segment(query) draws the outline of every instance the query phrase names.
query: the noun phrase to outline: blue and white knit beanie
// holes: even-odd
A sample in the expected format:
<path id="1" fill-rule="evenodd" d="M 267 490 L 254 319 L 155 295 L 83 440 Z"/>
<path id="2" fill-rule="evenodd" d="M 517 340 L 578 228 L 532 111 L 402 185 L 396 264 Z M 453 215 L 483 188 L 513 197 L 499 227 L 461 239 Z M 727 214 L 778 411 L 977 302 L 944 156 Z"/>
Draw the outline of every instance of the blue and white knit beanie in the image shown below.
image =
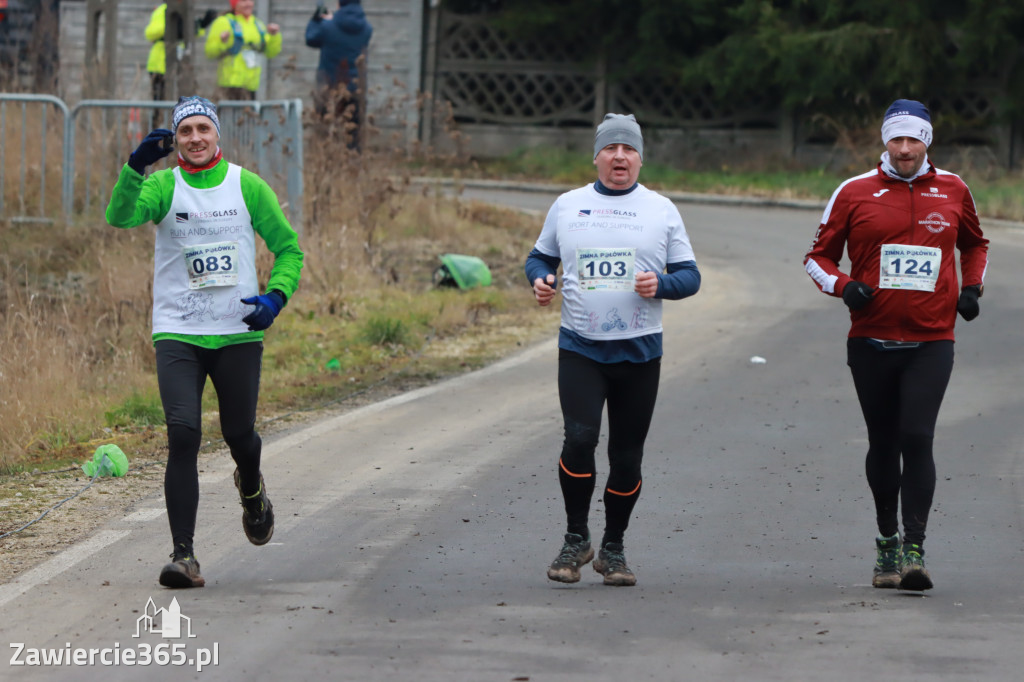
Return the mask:
<path id="1" fill-rule="evenodd" d="M 176 133 L 179 125 L 184 119 L 194 116 L 204 116 L 210 119 L 216 128 L 219 137 L 220 129 L 216 106 L 209 100 L 200 96 L 181 96 L 173 111 L 172 118 L 172 132 Z"/>
<path id="2" fill-rule="evenodd" d="M 932 142 L 933 132 L 929 110 L 925 105 L 918 101 L 905 99 L 897 99 L 890 106 L 884 115 L 881 130 L 883 143 L 887 144 L 891 139 L 898 137 L 910 137 L 920 140 L 928 147 Z"/>
<path id="3" fill-rule="evenodd" d="M 626 144 L 637 151 L 642 162 L 643 158 L 643 139 L 640 127 L 633 114 L 626 115 L 607 113 L 595 131 L 594 154 L 595 160 L 600 150 L 611 144 Z"/>

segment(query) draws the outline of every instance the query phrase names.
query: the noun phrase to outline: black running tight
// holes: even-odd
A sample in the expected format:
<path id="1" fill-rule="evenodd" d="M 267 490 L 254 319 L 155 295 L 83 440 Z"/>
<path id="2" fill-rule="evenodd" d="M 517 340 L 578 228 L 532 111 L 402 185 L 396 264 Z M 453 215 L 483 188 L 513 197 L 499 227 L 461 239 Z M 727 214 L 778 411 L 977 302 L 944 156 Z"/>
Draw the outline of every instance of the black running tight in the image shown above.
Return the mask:
<path id="1" fill-rule="evenodd" d="M 213 350 L 174 340 L 162 340 L 155 343 L 159 388 L 167 426 L 169 452 L 164 485 L 166 503 L 174 547 L 182 544 L 192 548 L 199 500 L 198 456 L 201 440 L 201 407 L 203 390 L 209 376 L 217 395 L 222 433 L 240 473 L 242 488 L 247 491 L 258 491 L 261 450 L 261 441 L 254 428 L 259 386 L 263 345 L 259 342 L 248 342 Z"/>
<path id="2" fill-rule="evenodd" d="M 867 479 L 874 498 L 879 533 L 887 537 L 898 533 L 898 506 L 901 501 L 905 542 L 922 545 L 936 483 L 936 473 L 932 447 L 937 417 L 952 370 L 954 354 L 953 341 L 923 342 L 917 349 L 877 350 L 864 338 L 849 338 L 848 343 L 848 361 L 868 431 L 869 447 L 866 459 Z"/>
<path id="3" fill-rule="evenodd" d="M 657 396 L 660 373 L 660 357 L 644 363 L 599 363 L 575 352 L 560 349 L 558 381 L 560 402 L 564 420 L 564 440 L 559 467 L 559 478 L 565 503 L 569 532 L 589 537 L 588 515 L 595 484 L 595 452 L 600 431 L 603 407 L 607 403 L 609 426 L 608 458 L 610 470 L 604 497 L 606 527 L 602 543 L 611 542 L 621 543 L 641 488 L 641 467 L 644 443 L 648 432 Z"/>

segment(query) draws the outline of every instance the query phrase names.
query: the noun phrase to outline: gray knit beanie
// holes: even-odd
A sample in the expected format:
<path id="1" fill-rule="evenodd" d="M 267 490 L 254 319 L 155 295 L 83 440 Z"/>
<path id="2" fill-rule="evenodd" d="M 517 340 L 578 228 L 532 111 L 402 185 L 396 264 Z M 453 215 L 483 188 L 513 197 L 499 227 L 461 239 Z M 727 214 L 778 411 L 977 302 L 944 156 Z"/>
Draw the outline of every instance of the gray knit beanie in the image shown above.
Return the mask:
<path id="1" fill-rule="evenodd" d="M 632 114 L 626 115 L 607 113 L 595 131 L 594 154 L 595 159 L 601 149 L 609 145 L 621 143 L 630 146 L 638 152 L 641 162 L 643 158 L 643 140 L 640 126 Z"/>

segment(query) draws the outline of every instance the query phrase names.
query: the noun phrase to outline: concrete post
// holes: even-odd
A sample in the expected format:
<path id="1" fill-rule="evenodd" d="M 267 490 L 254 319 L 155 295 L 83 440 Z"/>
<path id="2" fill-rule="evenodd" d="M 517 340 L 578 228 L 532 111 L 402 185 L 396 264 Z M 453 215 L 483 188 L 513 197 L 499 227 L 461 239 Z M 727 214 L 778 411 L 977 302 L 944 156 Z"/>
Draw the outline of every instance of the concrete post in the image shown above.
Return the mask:
<path id="1" fill-rule="evenodd" d="M 195 94 L 196 88 L 193 65 L 193 53 L 196 48 L 193 0 L 167 0 L 165 38 L 166 66 L 166 98 L 175 102 L 180 95 Z"/>
<path id="2" fill-rule="evenodd" d="M 267 59 L 265 55 L 260 55 L 259 59 L 262 61 L 262 71 L 259 86 L 256 97 L 257 101 L 263 101 L 271 97 L 271 91 L 268 86 L 273 71 L 272 60 Z M 255 0 L 254 11 L 254 16 L 259 18 L 266 24 L 273 23 L 270 16 L 271 3 L 270 0 Z"/>
<path id="3" fill-rule="evenodd" d="M 86 13 L 85 77 L 86 91 L 95 97 L 115 98 L 117 89 L 117 67 L 118 12 L 119 0 L 87 0 Z M 103 32 L 103 44 L 101 49 L 99 42 L 101 28 Z"/>
<path id="4" fill-rule="evenodd" d="M 419 138 L 424 150 L 429 149 L 434 140 L 435 112 L 439 104 L 435 98 L 436 93 L 437 50 L 441 10 L 440 5 L 440 0 L 429 0 L 428 12 L 425 30 L 425 35 L 422 41 L 423 64 L 422 91 L 423 110 L 420 122 Z"/>

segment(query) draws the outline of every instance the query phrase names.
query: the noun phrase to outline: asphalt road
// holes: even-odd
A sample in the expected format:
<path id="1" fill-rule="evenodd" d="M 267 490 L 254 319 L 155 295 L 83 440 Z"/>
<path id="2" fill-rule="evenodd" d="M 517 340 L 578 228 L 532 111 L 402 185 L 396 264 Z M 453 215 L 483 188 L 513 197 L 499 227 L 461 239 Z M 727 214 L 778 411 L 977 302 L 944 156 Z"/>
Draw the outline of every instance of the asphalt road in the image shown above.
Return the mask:
<path id="1" fill-rule="evenodd" d="M 991 266 L 980 318 L 958 328 L 956 367 L 940 418 L 936 449 L 939 483 L 926 546 L 936 589 L 922 595 L 872 589 L 873 511 L 863 472 L 865 433 L 845 360 L 846 313 L 840 301 L 821 295 L 802 271 L 801 259 L 819 220 L 815 211 L 687 204 L 680 207 L 704 276 L 702 291 L 693 299 L 666 304 L 665 354 L 659 403 L 646 452 L 643 493 L 626 539 L 627 554 L 640 582 L 633 588 L 606 588 L 589 566 L 576 586 L 549 583 L 544 572 L 561 543 L 562 512 L 555 467 L 562 433 L 555 386 L 554 315 L 551 341 L 485 370 L 326 421 L 267 443 L 264 470 L 278 520 L 273 543 L 260 549 L 245 542 L 227 455 L 204 469 L 197 549 L 208 587 L 172 593 L 155 584 L 169 545 L 162 499 L 157 498 L 0 590 L 0 633 L 13 647 L 0 665 L 2 680 L 136 679 L 424 681 L 729 680 L 1012 680 L 1024 667 L 1022 391 L 1020 284 L 1008 275 L 1024 255 L 1024 231 L 991 228 Z M 11 664 L 77 649 L 109 649 L 121 664 L 51 666 Z M 176 601 L 193 637 L 172 638 L 147 626 L 148 599 L 160 610 Z M 552 195 L 490 191 L 465 194 L 545 211 Z M 158 650 L 185 666 L 126 666 L 125 657 Z M 194 660 L 208 652 L 218 657 L 197 674 Z M 603 511 L 596 500 L 591 528 L 599 533 Z"/>

